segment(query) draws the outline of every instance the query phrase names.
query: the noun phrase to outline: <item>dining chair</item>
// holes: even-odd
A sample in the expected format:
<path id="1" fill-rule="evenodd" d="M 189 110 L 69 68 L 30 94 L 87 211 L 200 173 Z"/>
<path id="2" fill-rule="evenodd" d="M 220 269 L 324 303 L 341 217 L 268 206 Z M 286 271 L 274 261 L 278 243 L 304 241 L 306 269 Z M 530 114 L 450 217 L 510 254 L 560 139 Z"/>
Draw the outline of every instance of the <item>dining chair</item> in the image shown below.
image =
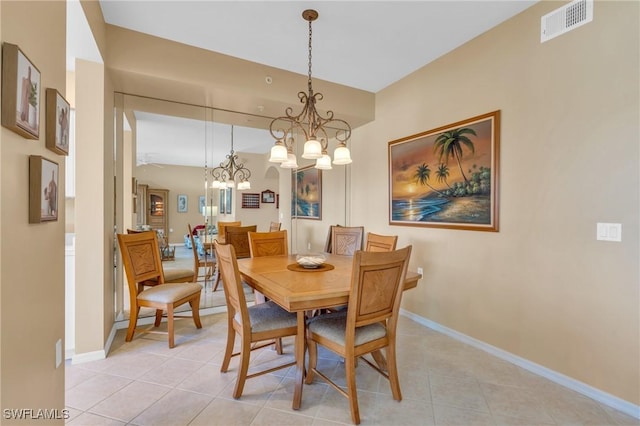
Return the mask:
<path id="1" fill-rule="evenodd" d="M 281 229 L 281 222 L 270 222 L 270 225 L 269 232 L 280 231 Z"/>
<path id="2" fill-rule="evenodd" d="M 365 251 L 383 251 L 383 252 L 396 250 L 398 235 L 381 235 L 368 232 L 366 236 Z"/>
<path id="3" fill-rule="evenodd" d="M 217 240 L 223 243 L 225 243 L 226 233 L 226 228 L 229 226 L 242 226 L 241 221 L 218 221 L 217 224 L 218 233 Z"/>
<path id="4" fill-rule="evenodd" d="M 186 268 L 181 264 L 177 264 L 170 261 L 162 261 L 162 266 L 164 277 L 164 283 L 172 283 L 197 282 L 198 272 L 196 268 Z M 157 234 L 154 230 L 146 231 L 141 231 L 130 229 L 126 229 L 127 234 L 138 234 L 147 232 L 153 234 L 157 238 Z M 152 287 L 158 285 L 158 280 L 154 278 L 145 281 L 140 285 Z M 160 249 L 158 244 L 158 251 L 160 254 Z"/>
<path id="5" fill-rule="evenodd" d="M 196 281 L 200 274 L 200 268 L 204 268 L 204 274 L 205 288 L 207 280 L 213 275 L 215 268 L 215 264 L 214 260 L 213 255 L 205 253 L 202 257 L 198 252 L 197 245 L 196 245 L 191 226 L 192 225 L 188 224 L 188 233 L 190 240 L 192 248 L 194 259 L 194 267 L 197 272 L 196 275 Z"/>
<path id="6" fill-rule="evenodd" d="M 148 307 L 156 310 L 154 326 L 159 327 L 165 310 L 167 314 L 167 331 L 169 348 L 174 348 L 174 317 L 180 316 L 173 314 L 176 308 L 188 302 L 191 307 L 193 320 L 197 328 L 202 328 L 199 313 L 199 306 L 202 287 L 196 283 L 165 283 L 161 259 L 156 236 L 150 232 L 132 234 L 116 234 L 127 278 L 130 296 L 130 316 L 128 329 L 125 341 L 130 342 L 133 338 L 136 329 L 139 312 L 141 307 Z M 158 283 L 150 289 L 144 289 L 145 282 L 154 279 Z"/>
<path id="7" fill-rule="evenodd" d="M 307 342 L 309 357 L 309 366 L 305 383 L 310 384 L 316 374 L 349 400 L 352 421 L 356 424 L 360 424 L 360 419 L 356 383 L 356 359 L 361 359 L 389 380 L 393 398 L 399 402 L 402 398 L 396 362 L 396 331 L 404 281 L 412 248 L 412 246 L 389 252 L 373 252 L 357 251 L 354 256 L 349 301 L 347 310 L 313 317 L 307 323 Z M 318 351 L 318 344 L 344 358 L 347 391 L 345 391 L 328 377 L 317 369 Z M 370 353 L 378 355 L 374 360 L 378 365 L 363 356 Z M 386 360 L 380 351 L 384 347 L 386 354 Z"/>
<path id="8" fill-rule="evenodd" d="M 224 241 L 224 243 L 233 245 L 234 247 L 237 258 L 246 258 L 251 257 L 248 236 L 248 232 L 254 232 L 258 229 L 256 225 L 252 225 L 248 226 L 226 226 Z M 220 273 L 217 273 L 216 279 L 213 290 L 215 292 L 219 285 L 221 278 Z"/>
<path id="9" fill-rule="evenodd" d="M 331 228 L 332 237 L 331 235 L 331 250 L 332 254 L 353 256 L 356 251 L 362 249 L 362 242 L 364 231 L 364 227 L 362 226 L 349 227 L 343 226 L 335 226 Z"/>
<path id="10" fill-rule="evenodd" d="M 220 372 L 227 373 L 232 356 L 240 355 L 237 377 L 233 394 L 234 399 L 241 397 L 246 379 L 269 373 L 277 370 L 295 365 L 295 362 L 288 362 L 247 375 L 251 351 L 272 344 L 274 339 L 290 336 L 295 336 L 297 332 L 297 318 L 295 313 L 289 313 L 271 301 L 264 303 L 247 306 L 234 248 L 232 244 L 221 244 L 215 240 L 214 245 L 219 271 L 222 276 L 223 285 L 227 307 L 228 329 L 225 353 Z M 239 335 L 241 342 L 239 352 L 233 353 L 236 335 Z"/>

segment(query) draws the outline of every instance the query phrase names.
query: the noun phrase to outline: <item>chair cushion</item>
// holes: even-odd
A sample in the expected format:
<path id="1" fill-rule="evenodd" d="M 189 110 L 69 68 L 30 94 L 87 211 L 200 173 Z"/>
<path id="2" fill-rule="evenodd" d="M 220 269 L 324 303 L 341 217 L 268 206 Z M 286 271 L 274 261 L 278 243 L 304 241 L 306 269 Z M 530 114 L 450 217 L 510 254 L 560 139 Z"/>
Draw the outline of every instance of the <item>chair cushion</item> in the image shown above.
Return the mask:
<path id="1" fill-rule="evenodd" d="M 345 347 L 345 334 L 347 318 L 347 309 L 333 313 L 322 315 L 311 318 L 308 322 L 308 327 L 311 331 Z M 355 345 L 358 346 L 383 337 L 386 335 L 386 328 L 378 322 L 361 327 L 355 329 Z"/>
<path id="2" fill-rule="evenodd" d="M 190 269 L 182 268 L 164 268 L 165 281 L 173 281 L 178 280 L 183 278 L 189 281 L 193 279 L 194 271 Z"/>
<path id="3" fill-rule="evenodd" d="M 272 301 L 267 302 L 258 304 L 248 307 L 248 311 L 250 319 L 252 332 L 261 332 L 290 327 L 297 327 L 297 317 L 295 313 L 290 313 L 283 309 Z M 240 322 L 240 316 L 237 312 L 234 319 L 238 322 Z"/>
<path id="4" fill-rule="evenodd" d="M 171 303 L 183 298 L 200 292 L 202 289 L 201 285 L 196 283 L 176 283 L 174 284 L 162 284 L 145 290 L 138 295 L 136 299 L 147 301 L 161 303 Z"/>

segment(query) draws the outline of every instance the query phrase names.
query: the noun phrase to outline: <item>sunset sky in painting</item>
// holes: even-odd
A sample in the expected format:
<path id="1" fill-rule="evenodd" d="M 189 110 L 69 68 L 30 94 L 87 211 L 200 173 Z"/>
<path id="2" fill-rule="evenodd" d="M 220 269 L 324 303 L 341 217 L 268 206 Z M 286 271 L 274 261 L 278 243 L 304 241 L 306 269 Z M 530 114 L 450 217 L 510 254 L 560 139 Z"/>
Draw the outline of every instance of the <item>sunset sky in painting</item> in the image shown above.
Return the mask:
<path id="1" fill-rule="evenodd" d="M 425 135 L 416 137 L 402 142 L 391 142 L 390 146 L 391 170 L 390 169 L 392 199 L 411 198 L 421 198 L 433 191 L 428 186 L 417 183 L 415 177 L 416 169 L 425 162 L 431 171 L 428 183 L 439 191 L 449 189 L 444 182 L 438 182 L 436 173 L 439 166 L 439 151 L 434 153 L 434 142 L 441 133 L 461 127 L 468 127 L 473 129 L 477 135 L 465 134 L 473 143 L 475 151 L 473 155 L 467 147 L 463 145 L 462 167 L 466 176 L 470 179 L 469 169 L 475 164 L 477 168 L 481 166 L 492 167 L 491 140 L 492 118 L 485 118 L 477 122 L 464 124 L 440 130 L 434 133 L 430 131 Z M 459 166 L 455 158 L 449 158 L 447 165 L 449 169 L 449 175 L 447 182 L 451 185 L 456 182 L 463 181 Z"/>

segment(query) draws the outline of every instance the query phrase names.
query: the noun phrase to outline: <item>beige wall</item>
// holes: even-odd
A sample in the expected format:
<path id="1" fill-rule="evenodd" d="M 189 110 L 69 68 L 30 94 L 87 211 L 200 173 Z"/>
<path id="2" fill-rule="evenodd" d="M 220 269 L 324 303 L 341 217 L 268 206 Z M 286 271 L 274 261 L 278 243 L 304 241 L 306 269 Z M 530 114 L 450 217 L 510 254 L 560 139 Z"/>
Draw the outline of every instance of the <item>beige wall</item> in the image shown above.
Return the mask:
<path id="1" fill-rule="evenodd" d="M 361 222 L 370 231 L 399 235 L 399 246 L 414 244 L 410 269 L 424 267 L 425 276 L 403 305 L 406 310 L 636 404 L 640 403 L 639 376 L 639 180 L 639 4 L 635 2 L 596 2 L 593 22 L 548 42 L 539 44 L 540 17 L 563 3 L 542 2 L 379 93 L 376 97 L 376 121 L 356 131 L 353 143 L 352 189 L 353 221 Z M 376 188 L 387 188 L 387 142 L 498 109 L 502 111 L 499 206 L 500 232 L 494 233 L 395 226 L 388 226 L 388 196 L 370 197 Z M 596 222 L 622 222 L 622 243 L 596 241 Z"/>
<path id="2" fill-rule="evenodd" d="M 0 340 L 1 408 L 45 408 L 62 410 L 64 406 L 64 364 L 55 368 L 55 342 L 64 338 L 64 230 L 65 226 L 64 187 L 65 158 L 45 149 L 45 127 L 44 88 L 53 87 L 65 94 L 65 68 L 66 6 L 64 2 L 24 2 L 2 1 L 0 5 L 1 41 L 17 44 L 41 72 L 40 100 L 40 140 L 27 140 L 4 127 L 0 128 L 0 238 L 0 292 L 2 296 L 0 310 L 2 328 Z M 57 221 L 38 224 L 28 224 L 29 155 L 41 155 L 59 164 L 59 209 Z"/>

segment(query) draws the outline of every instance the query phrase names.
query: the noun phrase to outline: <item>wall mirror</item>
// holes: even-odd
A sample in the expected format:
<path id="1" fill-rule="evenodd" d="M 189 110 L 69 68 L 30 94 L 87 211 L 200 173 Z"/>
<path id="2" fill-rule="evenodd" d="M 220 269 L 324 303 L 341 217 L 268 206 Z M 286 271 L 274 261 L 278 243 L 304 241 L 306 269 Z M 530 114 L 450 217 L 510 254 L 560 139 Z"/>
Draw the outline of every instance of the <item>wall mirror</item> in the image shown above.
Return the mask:
<path id="1" fill-rule="evenodd" d="M 206 228 L 213 232 L 218 221 L 241 221 L 243 225 L 257 225 L 258 231 L 268 231 L 270 222 L 279 222 L 289 232 L 289 252 L 323 251 L 330 225 L 346 225 L 348 214 L 348 167 L 337 166 L 319 173 L 313 166 L 313 161 L 300 158 L 304 141 L 301 135 L 294 134 L 295 150 L 298 155 L 298 169 L 285 169 L 268 161 L 274 141 L 269 132 L 270 117 L 255 115 L 116 92 L 115 100 L 116 114 L 115 126 L 116 162 L 116 200 L 115 220 L 117 231 L 148 228 L 150 208 L 149 194 L 166 191 L 164 210 L 165 243 L 176 248 L 176 259 L 165 261 L 167 268 L 193 260 L 192 253 L 187 247 L 187 225 L 199 229 L 202 237 Z M 212 170 L 227 161 L 232 149 L 239 162 L 250 171 L 250 189 L 238 190 L 237 186 L 231 189 L 214 188 Z M 119 269 L 114 286 L 116 294 L 116 318 L 128 319 L 128 290 L 118 254 L 115 259 Z M 225 303 L 221 285 L 215 293 L 209 279 L 201 297 L 202 309 L 219 307 Z M 246 195 L 243 207 L 243 194 L 257 194 L 252 198 Z M 204 277 L 199 276 L 199 283 L 205 286 Z M 318 175 L 321 179 L 321 187 L 315 183 Z M 275 195 L 264 199 L 262 193 Z M 313 203 L 313 197 L 320 197 L 317 203 Z"/>

